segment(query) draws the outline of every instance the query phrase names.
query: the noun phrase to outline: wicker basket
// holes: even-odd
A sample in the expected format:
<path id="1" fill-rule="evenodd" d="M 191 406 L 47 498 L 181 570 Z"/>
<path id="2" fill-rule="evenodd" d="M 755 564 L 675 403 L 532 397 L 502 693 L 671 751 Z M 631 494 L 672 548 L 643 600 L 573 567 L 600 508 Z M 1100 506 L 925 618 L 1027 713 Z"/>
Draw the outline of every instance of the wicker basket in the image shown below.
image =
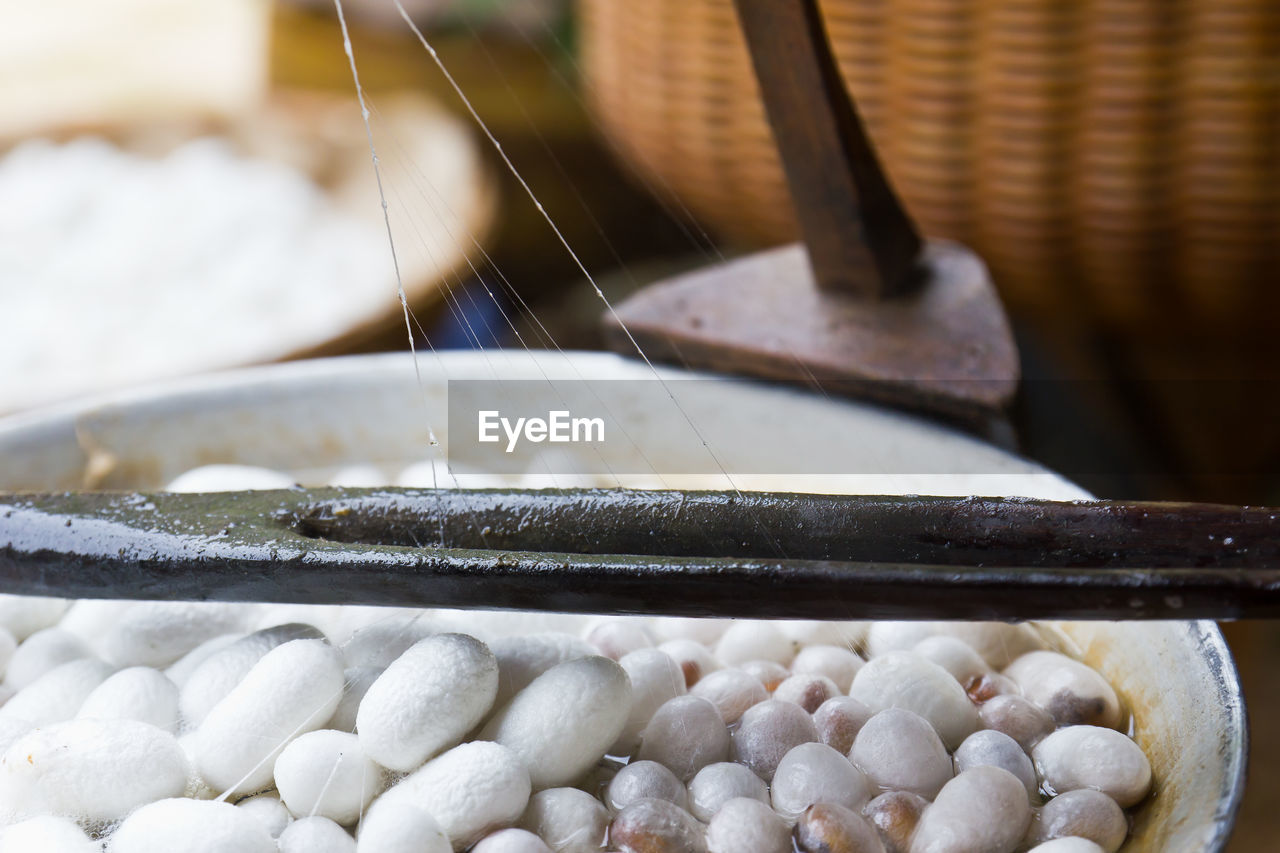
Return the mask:
<path id="1" fill-rule="evenodd" d="M 1057 311 L 1071 306 L 1125 330 L 1152 321 L 1275 326 L 1280 310 L 1280 114 L 1280 2 L 1265 0 L 823 0 L 826 21 L 842 70 L 899 190 L 927 233 L 964 240 L 986 258 L 1014 309 Z M 796 239 L 793 213 L 730 0 L 581 0 L 586 88 L 607 135 L 657 190 L 673 193 L 698 219 L 734 242 L 756 247 Z"/>

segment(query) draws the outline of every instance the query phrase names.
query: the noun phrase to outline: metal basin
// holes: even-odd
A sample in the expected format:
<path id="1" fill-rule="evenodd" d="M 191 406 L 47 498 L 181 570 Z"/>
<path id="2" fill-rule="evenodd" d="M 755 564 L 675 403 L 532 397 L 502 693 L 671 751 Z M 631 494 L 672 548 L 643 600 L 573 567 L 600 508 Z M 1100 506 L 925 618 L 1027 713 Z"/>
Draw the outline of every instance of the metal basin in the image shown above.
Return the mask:
<path id="1" fill-rule="evenodd" d="M 368 356 L 286 364 L 201 377 L 0 421 L 0 489 L 158 488 L 183 471 L 204 464 L 234 462 L 291 471 L 303 483 L 321 483 L 335 468 L 356 463 L 384 464 L 388 470 L 428 456 L 429 422 L 443 443 L 448 379 L 492 377 L 496 368 L 503 378 L 650 378 L 649 368 L 607 354 L 454 353 L 422 357 L 420 386 L 411 360 L 405 355 Z M 1046 627 L 1114 684 L 1135 715 L 1134 735 L 1150 757 L 1154 774 L 1154 792 L 1136 811 L 1133 834 L 1122 850 L 1183 852 L 1224 850 L 1242 795 L 1247 746 L 1247 725 L 1237 673 L 1219 629 L 1209 621 L 1051 623 Z M 934 424 L 872 407 L 770 386 L 737 383 L 723 391 L 716 417 L 749 418 L 764 412 L 785 412 L 785 430 L 778 438 L 817 456 L 841 456 L 845 471 L 858 470 L 859 453 L 869 462 L 926 455 L 952 460 L 955 470 L 905 476 L 891 474 L 737 478 L 739 487 L 858 493 L 1006 494 L 1061 498 L 1087 497 L 1081 489 L 1031 463 Z M 725 448 L 724 467 L 735 470 L 735 455 L 760 451 L 757 447 Z M 670 477 L 669 486 L 697 486 Z"/>

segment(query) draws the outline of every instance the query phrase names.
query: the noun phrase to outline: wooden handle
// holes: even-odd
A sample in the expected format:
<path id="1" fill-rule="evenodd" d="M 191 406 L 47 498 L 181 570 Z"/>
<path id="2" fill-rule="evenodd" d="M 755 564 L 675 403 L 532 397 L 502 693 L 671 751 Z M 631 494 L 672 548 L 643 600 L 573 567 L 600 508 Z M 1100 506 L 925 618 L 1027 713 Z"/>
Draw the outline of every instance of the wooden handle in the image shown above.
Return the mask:
<path id="1" fill-rule="evenodd" d="M 1280 509 L 1180 504 L 1033 501 L 1014 499 L 605 490 L 509 491 L 291 489 L 282 491 L 199 494 L 72 493 L 56 495 L 0 495 L 0 592 L 65 597 L 241 601 L 526 609 L 568 612 L 823 619 L 1280 618 Z"/>
<path id="2" fill-rule="evenodd" d="M 782 161 L 799 222 L 818 284 L 825 290 L 848 292 L 870 298 L 891 296 L 910 287 L 922 244 L 920 236 L 886 178 L 832 54 L 817 0 L 734 0 Z"/>

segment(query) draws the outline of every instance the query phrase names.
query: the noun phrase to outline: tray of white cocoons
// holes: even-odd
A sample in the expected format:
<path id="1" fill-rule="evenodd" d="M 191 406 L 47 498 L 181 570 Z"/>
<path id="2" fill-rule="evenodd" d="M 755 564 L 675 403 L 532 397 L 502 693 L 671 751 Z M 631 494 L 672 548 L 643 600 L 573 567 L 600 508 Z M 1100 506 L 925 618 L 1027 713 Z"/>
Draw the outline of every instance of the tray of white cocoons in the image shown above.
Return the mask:
<path id="1" fill-rule="evenodd" d="M 32 139 L 0 152 L 0 198 L 12 200 L 0 212 L 0 361 L 7 368 L 0 386 L 0 414 L 154 379 L 354 348 L 401 322 L 397 272 L 410 306 L 425 307 L 437 299 L 451 272 L 467 261 L 453 234 L 484 235 L 494 207 L 490 177 L 466 127 L 428 99 L 406 94 L 383 103 L 374 128 L 385 141 L 381 164 L 388 184 L 408 190 L 391 198 L 390 225 L 385 225 L 376 186 L 370 181 L 368 137 L 349 97 L 297 93 L 275 98 L 260 110 L 203 137 L 187 126 L 145 126 L 114 138 Z M 400 246 L 431 248 L 401 252 L 397 271 L 387 258 L 387 226 Z"/>
<path id="2" fill-rule="evenodd" d="M 119 853 L 450 853 L 680 853 L 1093 853 L 1123 850 L 1221 851 L 1240 795 L 1244 731 L 1238 684 L 1218 629 L 1207 623 L 1020 623 L 770 621 L 208 602 L 67 601 L 0 596 L 0 661 L 5 665 L 0 730 L 0 850 Z M 213 489 L 407 481 L 424 475 L 407 400 L 421 391 L 406 358 L 383 356 L 263 368 L 0 423 L 0 460 L 23 454 L 0 488 L 72 488 L 95 452 L 98 487 Z M 941 442 L 950 455 L 991 454 L 1001 494 L 1083 495 L 1068 483 L 941 428 L 858 404 L 812 399 L 794 390 L 743 385 L 742 407 L 810 406 L 840 434 L 881 438 L 880 451 L 909 454 Z M 429 407 L 447 379 L 489 369 L 480 356 L 460 354 L 420 364 Z M 574 355 L 574 370 L 627 379 L 635 369 L 611 356 Z M 566 369 L 552 356 L 511 353 L 509 360 L 531 373 Z M 974 480 L 938 478 L 936 491 L 976 491 Z M 866 490 L 889 491 L 893 477 L 860 482 Z M 795 484 L 853 490 L 858 482 Z M 359 418 L 359 428 L 322 420 Z M 213 458 L 239 467 L 200 467 Z"/>

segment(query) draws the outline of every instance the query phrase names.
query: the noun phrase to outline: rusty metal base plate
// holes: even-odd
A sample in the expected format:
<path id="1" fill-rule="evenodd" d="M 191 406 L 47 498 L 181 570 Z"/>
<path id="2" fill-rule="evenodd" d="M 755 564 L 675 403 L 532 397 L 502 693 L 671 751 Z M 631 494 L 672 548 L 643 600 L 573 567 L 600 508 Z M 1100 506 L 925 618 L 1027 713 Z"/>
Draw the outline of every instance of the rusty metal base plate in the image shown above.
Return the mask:
<path id="1" fill-rule="evenodd" d="M 983 262 L 972 252 L 956 243 L 931 241 L 923 254 L 920 286 L 904 296 L 874 301 L 818 289 L 802 244 L 759 253 L 649 286 L 619 305 L 616 318 L 606 314 L 605 333 L 611 347 L 622 354 L 636 354 L 622 323 L 650 358 L 692 367 L 763 378 L 820 385 L 822 390 L 961 419 L 989 417 L 1000 413 L 1013 398 L 1020 375 L 1017 351 L 1008 322 Z"/>

